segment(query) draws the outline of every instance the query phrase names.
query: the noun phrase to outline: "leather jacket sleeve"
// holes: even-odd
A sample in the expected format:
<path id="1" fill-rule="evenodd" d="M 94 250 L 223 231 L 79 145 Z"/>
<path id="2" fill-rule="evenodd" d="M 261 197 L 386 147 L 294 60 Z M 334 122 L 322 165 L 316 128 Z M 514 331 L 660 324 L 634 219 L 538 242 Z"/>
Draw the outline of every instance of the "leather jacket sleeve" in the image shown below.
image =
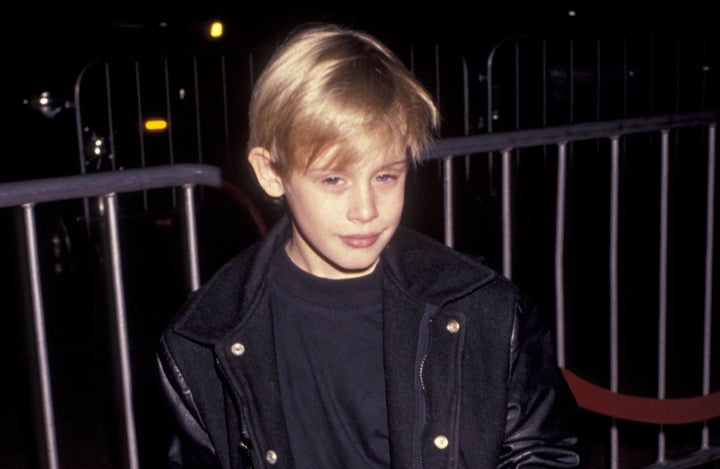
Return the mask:
<path id="1" fill-rule="evenodd" d="M 508 407 L 505 435 L 499 466 L 503 468 L 553 468 L 586 467 L 586 451 L 579 409 L 571 392 L 558 368 L 553 339 L 549 329 L 544 324 L 537 308 L 524 300 L 516 305 L 511 343 Z"/>
<path id="2" fill-rule="evenodd" d="M 161 386 L 171 414 L 174 432 L 168 455 L 169 468 L 220 468 L 212 443 L 203 423 L 192 394 L 181 372 L 175 362 L 163 338 L 159 345 L 157 357 Z"/>

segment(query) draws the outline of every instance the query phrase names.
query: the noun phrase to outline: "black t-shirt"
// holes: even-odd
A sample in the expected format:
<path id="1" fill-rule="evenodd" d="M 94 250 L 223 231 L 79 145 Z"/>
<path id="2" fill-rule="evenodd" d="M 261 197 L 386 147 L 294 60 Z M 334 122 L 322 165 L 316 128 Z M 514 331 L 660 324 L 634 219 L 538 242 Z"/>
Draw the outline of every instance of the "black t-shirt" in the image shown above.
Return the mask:
<path id="1" fill-rule="evenodd" d="M 272 308 L 282 401 L 294 460 L 298 468 L 324 468 L 390 468 L 382 345 L 381 281 L 379 268 L 367 276 L 341 280 L 318 278 L 298 268 L 282 249 L 274 257 L 270 271 Z"/>

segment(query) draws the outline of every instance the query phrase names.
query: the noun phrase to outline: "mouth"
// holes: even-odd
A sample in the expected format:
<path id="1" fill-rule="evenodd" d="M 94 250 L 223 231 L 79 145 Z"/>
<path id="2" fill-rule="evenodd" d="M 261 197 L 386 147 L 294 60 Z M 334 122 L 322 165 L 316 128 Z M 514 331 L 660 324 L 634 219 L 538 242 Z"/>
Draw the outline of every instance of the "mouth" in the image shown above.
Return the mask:
<path id="1" fill-rule="evenodd" d="M 366 248 L 372 246 L 379 239 L 380 235 L 379 233 L 375 233 L 371 234 L 364 234 L 354 235 L 340 236 L 340 240 L 348 246 L 355 248 Z"/>

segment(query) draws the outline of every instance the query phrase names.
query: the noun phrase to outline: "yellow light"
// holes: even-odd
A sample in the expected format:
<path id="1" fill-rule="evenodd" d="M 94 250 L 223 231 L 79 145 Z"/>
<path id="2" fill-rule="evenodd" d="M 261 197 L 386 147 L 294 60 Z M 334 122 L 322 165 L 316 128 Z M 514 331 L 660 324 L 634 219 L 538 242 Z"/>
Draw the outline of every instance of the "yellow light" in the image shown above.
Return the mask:
<path id="1" fill-rule="evenodd" d="M 211 37 L 216 38 L 221 37 L 223 34 L 223 23 L 219 21 L 215 21 L 211 24 L 209 32 Z"/>
<path id="2" fill-rule="evenodd" d="M 163 119 L 148 119 L 145 123 L 145 129 L 149 131 L 164 131 L 167 127 L 167 121 Z"/>

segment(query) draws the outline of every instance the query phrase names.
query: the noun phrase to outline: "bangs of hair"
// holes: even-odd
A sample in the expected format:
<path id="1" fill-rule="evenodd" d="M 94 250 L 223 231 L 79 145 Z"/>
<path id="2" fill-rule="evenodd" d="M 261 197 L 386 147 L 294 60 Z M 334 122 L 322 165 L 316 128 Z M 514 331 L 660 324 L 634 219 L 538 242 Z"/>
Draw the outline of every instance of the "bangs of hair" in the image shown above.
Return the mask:
<path id="1" fill-rule="evenodd" d="M 266 92 L 256 95 L 250 116 L 256 118 L 251 129 L 252 141 L 270 150 L 277 170 L 285 175 L 292 170 L 307 171 L 314 162 L 323 156 L 323 164 L 348 165 L 374 154 L 394 161 L 401 157 L 416 163 L 431 140 L 431 130 L 437 126 L 438 114 L 430 96 L 399 60 L 377 40 L 363 33 L 333 29 L 307 32 L 305 47 L 287 50 L 284 59 L 278 60 L 268 76 L 281 75 L 283 79 L 270 88 L 268 83 L 259 87 Z M 262 119 L 262 115 L 272 116 L 272 120 Z M 326 155 L 333 155 L 325 162 Z M 280 65 L 285 69 L 281 74 Z"/>

